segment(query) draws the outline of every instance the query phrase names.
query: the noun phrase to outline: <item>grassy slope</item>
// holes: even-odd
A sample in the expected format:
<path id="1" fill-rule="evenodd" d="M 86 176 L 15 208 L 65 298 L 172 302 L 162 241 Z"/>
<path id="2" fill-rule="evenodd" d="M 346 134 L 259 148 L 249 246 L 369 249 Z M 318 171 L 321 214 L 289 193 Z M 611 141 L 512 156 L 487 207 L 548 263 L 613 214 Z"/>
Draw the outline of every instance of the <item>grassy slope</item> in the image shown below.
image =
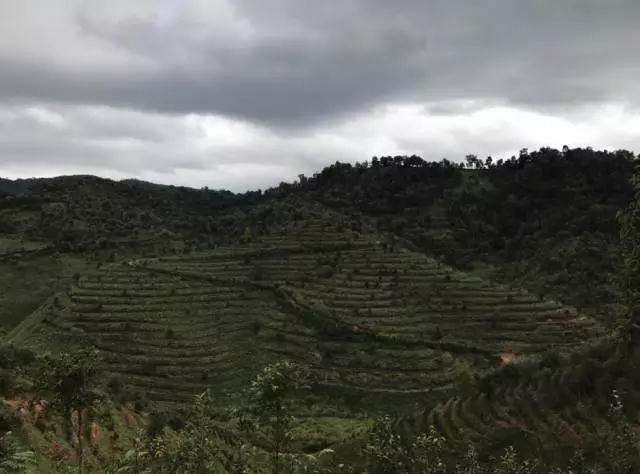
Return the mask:
<path id="1" fill-rule="evenodd" d="M 86 272 L 94 266 L 86 261 L 82 256 L 45 254 L 22 257 L 0 258 L 0 286 L 2 290 L 0 294 L 0 326 L 8 331 L 17 325 L 55 293 L 66 290 L 72 282 L 75 274 Z"/>

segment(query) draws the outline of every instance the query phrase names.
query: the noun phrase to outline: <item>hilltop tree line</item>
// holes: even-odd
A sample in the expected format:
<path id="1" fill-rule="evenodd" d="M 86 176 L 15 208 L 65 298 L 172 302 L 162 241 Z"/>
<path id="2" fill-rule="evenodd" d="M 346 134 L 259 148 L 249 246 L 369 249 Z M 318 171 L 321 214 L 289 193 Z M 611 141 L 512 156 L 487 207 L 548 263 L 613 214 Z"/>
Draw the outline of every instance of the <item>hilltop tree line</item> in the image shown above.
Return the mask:
<path id="1" fill-rule="evenodd" d="M 309 177 L 302 176 L 296 184 L 282 184 L 265 195 L 296 195 L 319 201 L 356 219 L 361 218 L 373 219 L 379 230 L 402 236 L 419 248 L 460 268 L 467 269 L 480 262 L 496 265 L 505 274 L 493 276 L 507 280 L 522 277 L 540 292 L 565 293 L 569 302 L 577 304 L 596 304 L 615 301 L 617 291 L 610 283 L 617 262 L 619 241 L 616 214 L 634 196 L 630 180 L 636 159 L 633 153 L 623 150 L 613 152 L 565 148 L 561 150 L 546 148 L 531 152 L 525 149 L 508 160 L 479 159 L 469 154 L 465 163 L 427 162 L 416 156 L 375 157 L 369 162 L 352 164 L 338 162 Z"/>
<path id="2" fill-rule="evenodd" d="M 520 154 L 505 160 L 468 155 L 462 164 L 446 160 L 431 162 L 417 156 L 384 156 L 354 164 L 337 162 L 310 177 L 301 175 L 298 181 L 242 194 L 214 190 L 154 185 L 137 181 L 117 182 L 84 176 L 0 183 L 0 208 L 6 211 L 0 225 L 0 233 L 44 240 L 62 251 L 86 251 L 151 242 L 151 253 L 167 252 L 161 241 L 183 241 L 185 251 L 246 239 L 292 221 L 304 219 L 309 203 L 318 202 L 340 212 L 356 227 L 370 222 L 380 230 L 404 238 L 406 242 L 459 268 L 470 269 L 479 264 L 490 264 L 498 270 L 489 277 L 516 282 L 536 291 L 565 297 L 568 303 L 596 306 L 615 301 L 617 294 L 611 282 L 618 260 L 619 241 L 615 214 L 633 197 L 630 180 L 636 155 L 628 151 L 599 151 L 588 148 L 543 148 L 537 151 L 521 150 Z"/>

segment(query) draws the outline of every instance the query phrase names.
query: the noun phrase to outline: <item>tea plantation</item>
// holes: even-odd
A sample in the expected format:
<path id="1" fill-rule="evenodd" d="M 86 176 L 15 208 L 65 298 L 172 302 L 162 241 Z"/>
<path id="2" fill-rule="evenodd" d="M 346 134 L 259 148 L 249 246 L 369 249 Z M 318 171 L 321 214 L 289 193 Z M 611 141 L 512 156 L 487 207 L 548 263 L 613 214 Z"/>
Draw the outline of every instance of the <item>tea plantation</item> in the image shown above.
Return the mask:
<path id="1" fill-rule="evenodd" d="M 247 384 L 260 367 L 284 358 L 305 366 L 315 394 L 324 394 L 335 411 L 344 397 L 359 406 L 388 411 L 387 401 L 392 397 L 397 408 L 417 401 L 436 400 L 503 362 L 553 349 L 564 353 L 604 333 L 599 323 L 562 305 L 518 289 L 493 284 L 454 269 L 424 255 L 384 241 L 382 237 L 346 232 L 326 221 L 309 219 L 276 233 L 233 246 L 221 246 L 211 251 L 147 259 L 135 259 L 103 266 L 99 271 L 79 276 L 68 292 L 57 295 L 41 311 L 45 317 L 29 331 L 24 331 L 12 341 L 30 346 L 93 346 L 102 352 L 107 376 L 121 380 L 128 389 L 163 404 L 185 402 L 208 387 L 226 394 Z"/>

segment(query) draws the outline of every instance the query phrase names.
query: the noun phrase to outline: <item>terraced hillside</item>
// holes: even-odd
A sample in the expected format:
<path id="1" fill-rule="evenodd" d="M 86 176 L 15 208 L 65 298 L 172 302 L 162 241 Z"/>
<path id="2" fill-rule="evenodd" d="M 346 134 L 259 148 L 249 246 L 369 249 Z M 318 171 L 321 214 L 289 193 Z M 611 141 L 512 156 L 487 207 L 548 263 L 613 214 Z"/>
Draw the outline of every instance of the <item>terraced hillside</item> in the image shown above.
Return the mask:
<path id="1" fill-rule="evenodd" d="M 71 290 L 69 298 L 58 298 L 57 304 L 51 304 L 43 322 L 30 337 L 40 340 L 51 340 L 52 335 L 60 339 L 60 343 L 90 344 L 101 350 L 111 375 L 120 377 L 129 385 L 154 400 L 165 401 L 190 400 L 193 394 L 209 385 L 231 384 L 243 370 L 256 367 L 256 352 L 247 341 L 251 337 L 253 320 L 247 314 L 259 314 L 260 318 L 277 320 L 284 317 L 269 294 L 259 290 L 253 291 L 234 285 L 219 285 L 121 266 L 111 266 L 98 273 L 82 277 Z M 261 355 L 260 365 L 270 362 Z"/>
<path id="2" fill-rule="evenodd" d="M 575 448 L 597 431 L 599 426 L 607 422 L 605 417 L 594 417 L 594 411 L 583 404 L 563 404 L 555 406 L 545 397 L 541 397 L 540 393 L 553 386 L 557 391 L 566 381 L 566 373 L 557 372 L 542 374 L 537 380 L 524 382 L 498 390 L 494 393 L 480 393 L 469 397 L 457 396 L 440 403 L 435 408 L 428 410 L 418 424 L 419 429 L 430 426 L 435 427 L 453 447 L 462 448 L 470 443 L 481 446 L 485 449 L 505 448 L 508 443 L 536 444 L 536 440 L 548 447 L 555 442 L 556 447 Z M 498 446 L 490 446 L 494 442 Z"/>
<path id="3" fill-rule="evenodd" d="M 484 459 L 494 456 L 509 446 L 514 446 L 521 452 L 556 463 L 566 463 L 569 459 L 568 453 L 582 452 L 594 456 L 602 455 L 602 448 L 611 448 L 615 433 L 621 429 L 621 420 L 637 419 L 640 382 L 638 375 L 638 351 L 617 338 L 603 340 L 573 353 L 568 357 L 559 357 L 551 351 L 543 357 L 516 366 L 500 368 L 487 377 L 469 394 L 457 394 L 433 407 L 427 408 L 418 416 L 407 417 L 398 423 L 402 431 L 415 433 L 433 427 L 445 438 L 449 447 L 456 453 L 473 444 Z"/>
<path id="4" fill-rule="evenodd" d="M 543 148 L 537 151 L 524 150 L 518 157 L 484 163 L 471 156 L 466 170 L 449 161 L 425 162 L 416 156 L 375 157 L 369 162 L 357 164 L 336 163 L 304 180 L 290 191 L 311 200 L 315 200 L 344 213 L 359 213 L 375 221 L 378 227 L 402 236 L 421 249 L 461 269 L 483 270 L 493 281 L 513 282 L 534 292 L 552 296 L 591 312 L 604 321 L 614 320 L 621 298 L 615 283 L 616 271 L 619 267 L 617 213 L 634 196 L 629 181 L 634 169 L 634 154 L 623 150 L 612 152 L 578 148 L 558 150 Z"/>
<path id="5" fill-rule="evenodd" d="M 449 345 L 463 352 L 474 352 L 498 355 L 507 352 L 519 355 L 545 350 L 554 346 L 565 348 L 579 343 L 598 329 L 592 320 L 577 315 L 574 310 L 524 291 L 490 284 L 478 278 L 455 270 L 421 254 L 370 240 L 345 240 L 344 235 L 328 232 L 320 223 L 310 224 L 293 233 L 261 240 L 257 248 L 235 248 L 187 257 L 168 258 L 140 263 L 147 268 L 190 276 L 239 280 L 246 279 L 263 280 L 287 292 L 305 304 L 322 308 L 326 314 L 358 331 L 407 343 Z M 322 247 L 305 246 L 304 242 L 322 242 Z"/>
<path id="6" fill-rule="evenodd" d="M 303 220 L 260 238 L 247 238 L 245 243 L 196 253 L 123 262 L 80 277 L 66 295 L 60 295 L 42 310 L 43 317 L 27 331 L 23 329 L 17 341 L 31 346 L 90 344 L 102 351 L 108 373 L 156 402 L 181 402 L 209 386 L 220 392 L 232 392 L 247 383 L 260 367 L 282 358 L 292 359 L 307 369 L 315 396 L 332 398 L 338 407 L 348 403 L 373 409 L 392 398 L 394 408 L 417 401 L 430 403 L 442 399 L 461 382 L 468 383 L 476 375 L 504 361 L 553 348 L 564 352 L 600 335 L 599 325 L 556 303 L 522 291 L 488 283 L 374 235 L 362 236 L 329 219 L 320 217 Z"/>

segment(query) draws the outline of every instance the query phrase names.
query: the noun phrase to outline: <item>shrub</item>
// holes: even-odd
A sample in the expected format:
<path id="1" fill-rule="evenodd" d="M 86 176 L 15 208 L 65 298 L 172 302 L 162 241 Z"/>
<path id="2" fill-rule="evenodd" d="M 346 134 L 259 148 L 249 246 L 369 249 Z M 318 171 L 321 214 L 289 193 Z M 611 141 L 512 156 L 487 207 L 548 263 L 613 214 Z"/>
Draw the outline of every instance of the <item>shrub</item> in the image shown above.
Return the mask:
<path id="1" fill-rule="evenodd" d="M 13 345 L 0 345 L 0 368 L 13 369 L 26 365 L 28 365 L 35 361 L 35 354 L 31 351 L 27 349 L 14 347 Z"/>
<path id="2" fill-rule="evenodd" d="M 258 335 L 260 332 L 262 328 L 262 324 L 258 320 L 254 320 L 251 325 L 252 331 L 254 335 Z"/>
<path id="3" fill-rule="evenodd" d="M 10 433 L 7 433 L 0 438 L 0 473 L 3 474 L 26 472 L 35 472 L 36 460 L 35 454 L 31 451 L 25 450 L 18 450 L 14 443 Z"/>
<path id="4" fill-rule="evenodd" d="M 266 276 L 265 273 L 264 269 L 258 266 L 255 266 L 249 271 L 248 276 L 251 280 L 260 281 L 264 280 Z"/>
<path id="5" fill-rule="evenodd" d="M 544 368 L 556 368 L 560 366 L 562 362 L 562 358 L 558 352 L 553 350 L 547 350 L 542 356 L 540 362 L 540 366 Z"/>
<path id="6" fill-rule="evenodd" d="M 138 399 L 134 401 L 134 406 L 133 406 L 136 413 L 142 413 L 145 409 L 147 405 L 147 401 L 142 398 Z"/>
<path id="7" fill-rule="evenodd" d="M 329 278 L 334 274 L 335 270 L 334 268 L 329 265 L 321 265 L 316 269 L 316 273 L 318 277 L 323 278 Z"/>
<path id="8" fill-rule="evenodd" d="M 6 433 L 15 429 L 20 426 L 20 419 L 10 411 L 6 404 L 2 403 L 0 406 L 0 433 Z"/>
<path id="9" fill-rule="evenodd" d="M 165 426 L 167 426 L 173 430 L 178 431 L 184 428 L 186 423 L 184 415 L 181 411 L 174 410 L 169 412 L 162 410 L 164 411 L 153 411 L 149 416 L 149 423 L 146 430 L 147 436 L 150 438 L 154 438 L 161 434 Z"/>
<path id="10" fill-rule="evenodd" d="M 123 383 L 121 378 L 117 376 L 112 376 L 109 380 L 107 384 L 107 388 L 114 394 L 117 395 L 121 393 L 123 388 Z"/>

